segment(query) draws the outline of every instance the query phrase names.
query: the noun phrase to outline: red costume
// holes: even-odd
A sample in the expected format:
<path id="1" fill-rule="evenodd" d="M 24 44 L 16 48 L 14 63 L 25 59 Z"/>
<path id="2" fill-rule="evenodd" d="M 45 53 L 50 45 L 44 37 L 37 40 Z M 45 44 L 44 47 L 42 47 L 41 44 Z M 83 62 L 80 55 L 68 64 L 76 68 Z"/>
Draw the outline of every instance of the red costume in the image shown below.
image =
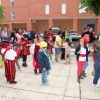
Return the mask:
<path id="1" fill-rule="evenodd" d="M 22 55 L 30 55 L 29 47 L 26 45 L 31 44 L 29 40 L 25 40 L 23 37 L 21 40 L 21 43 L 25 42 L 26 43 L 22 44 L 23 48 L 22 51 Z"/>
<path id="2" fill-rule="evenodd" d="M 14 82 L 15 78 L 16 69 L 15 64 L 15 58 L 17 55 L 15 51 L 11 49 L 11 48 L 10 44 L 6 49 L 3 55 L 5 59 L 4 64 L 5 62 L 5 76 L 8 82 L 9 81 L 10 83 Z M 10 54 L 11 54 L 11 55 L 10 56 Z"/>
<path id="3" fill-rule="evenodd" d="M 35 70 L 39 69 L 39 73 L 40 71 L 38 60 L 37 56 L 38 54 L 39 49 L 40 51 L 40 46 L 39 45 L 35 45 L 34 56 L 35 62 L 36 62 L 35 66 Z"/>

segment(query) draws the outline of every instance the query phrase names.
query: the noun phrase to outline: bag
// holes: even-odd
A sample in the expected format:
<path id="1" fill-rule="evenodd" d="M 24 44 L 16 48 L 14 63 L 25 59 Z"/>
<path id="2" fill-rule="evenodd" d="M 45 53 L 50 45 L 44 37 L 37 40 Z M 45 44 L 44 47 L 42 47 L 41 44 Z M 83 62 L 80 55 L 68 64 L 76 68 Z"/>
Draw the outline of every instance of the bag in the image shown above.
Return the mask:
<path id="1" fill-rule="evenodd" d="M 0 53 L 0 68 L 3 67 L 4 63 L 2 60 L 2 57 Z"/>

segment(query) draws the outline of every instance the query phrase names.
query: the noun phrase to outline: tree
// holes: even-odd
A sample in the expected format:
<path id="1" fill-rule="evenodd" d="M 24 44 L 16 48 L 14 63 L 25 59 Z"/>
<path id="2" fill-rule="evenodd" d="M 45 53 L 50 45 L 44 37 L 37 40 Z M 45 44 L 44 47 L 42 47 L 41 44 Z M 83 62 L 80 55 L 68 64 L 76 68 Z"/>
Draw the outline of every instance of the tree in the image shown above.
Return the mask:
<path id="1" fill-rule="evenodd" d="M 81 0 L 80 3 L 81 4 L 80 9 L 85 8 L 87 8 L 84 10 L 89 11 L 91 12 L 89 13 L 93 13 L 97 16 L 99 16 L 100 14 L 100 0 Z"/>
<path id="2" fill-rule="evenodd" d="M 4 12 L 5 8 L 4 7 L 0 5 L 0 25 L 1 25 L 3 20 L 6 18 L 5 15 L 5 10 Z"/>

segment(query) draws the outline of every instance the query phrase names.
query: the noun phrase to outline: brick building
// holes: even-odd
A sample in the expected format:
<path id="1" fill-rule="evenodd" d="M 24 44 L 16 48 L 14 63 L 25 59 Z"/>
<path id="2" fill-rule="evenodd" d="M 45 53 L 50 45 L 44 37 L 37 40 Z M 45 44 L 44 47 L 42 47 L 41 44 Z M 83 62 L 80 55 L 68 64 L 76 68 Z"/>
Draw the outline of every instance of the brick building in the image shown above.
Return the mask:
<path id="1" fill-rule="evenodd" d="M 7 12 L 6 17 L 8 19 L 3 22 L 4 26 L 6 26 L 10 29 L 15 28 L 26 28 L 28 30 L 32 30 L 37 31 L 41 30 L 42 31 L 47 30 L 52 26 L 60 26 L 63 31 L 66 26 L 70 29 L 68 30 L 77 30 L 80 35 L 85 27 L 86 28 L 88 26 L 93 26 L 95 31 L 98 32 L 100 31 L 100 17 L 97 17 L 92 14 L 88 13 L 85 12 L 84 9 L 80 9 L 79 11 L 79 1 L 81 0 L 0 0 L 1 5 L 2 5 L 6 8 L 5 11 Z"/>

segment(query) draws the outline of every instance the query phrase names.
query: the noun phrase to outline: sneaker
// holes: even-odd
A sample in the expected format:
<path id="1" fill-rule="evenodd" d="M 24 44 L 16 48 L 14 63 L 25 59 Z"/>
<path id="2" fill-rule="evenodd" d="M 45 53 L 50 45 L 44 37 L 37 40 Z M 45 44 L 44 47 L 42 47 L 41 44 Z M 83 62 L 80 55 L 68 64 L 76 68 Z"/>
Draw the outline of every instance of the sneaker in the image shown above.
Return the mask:
<path id="1" fill-rule="evenodd" d="M 37 69 L 34 69 L 34 73 L 37 74 Z"/>
<path id="2" fill-rule="evenodd" d="M 46 86 L 50 85 L 47 83 L 42 83 L 42 85 Z"/>
<path id="3" fill-rule="evenodd" d="M 56 63 L 57 62 L 59 61 L 55 59 Z"/>
<path id="4" fill-rule="evenodd" d="M 46 81 L 49 82 L 48 78 Z"/>
<path id="5" fill-rule="evenodd" d="M 93 84 L 94 87 L 99 88 L 100 88 L 100 85 L 98 84 Z"/>
<path id="6" fill-rule="evenodd" d="M 54 61 L 51 61 L 51 63 L 54 63 Z"/>
<path id="7" fill-rule="evenodd" d="M 19 70 L 20 71 L 22 71 L 21 67 Z"/>

